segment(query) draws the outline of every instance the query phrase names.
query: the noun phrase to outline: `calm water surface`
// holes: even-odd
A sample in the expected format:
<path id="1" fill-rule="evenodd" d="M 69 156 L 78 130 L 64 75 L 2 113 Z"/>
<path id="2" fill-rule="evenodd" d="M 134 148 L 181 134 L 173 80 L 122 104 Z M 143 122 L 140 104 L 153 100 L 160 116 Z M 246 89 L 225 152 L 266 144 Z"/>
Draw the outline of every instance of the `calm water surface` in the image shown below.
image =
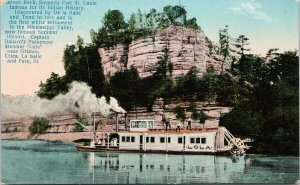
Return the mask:
<path id="1" fill-rule="evenodd" d="M 22 141 L 2 140 L 1 162 L 2 182 L 11 184 L 12 183 L 40 184 L 47 183 L 76 184 L 93 183 L 97 184 L 106 183 L 204 183 L 295 183 L 299 178 L 299 157 L 273 157 L 252 155 L 248 155 L 241 157 L 230 157 L 207 155 L 183 155 L 149 154 L 117 153 L 88 153 L 78 152 L 73 145 L 43 141 Z"/>

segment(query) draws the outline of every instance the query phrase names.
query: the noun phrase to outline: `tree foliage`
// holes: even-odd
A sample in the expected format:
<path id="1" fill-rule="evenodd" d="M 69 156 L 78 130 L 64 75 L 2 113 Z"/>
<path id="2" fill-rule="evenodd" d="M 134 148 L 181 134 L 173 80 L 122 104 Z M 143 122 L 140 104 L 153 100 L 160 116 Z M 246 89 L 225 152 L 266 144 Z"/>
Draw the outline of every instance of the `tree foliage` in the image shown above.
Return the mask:
<path id="1" fill-rule="evenodd" d="M 138 72 L 135 68 L 131 67 L 131 68 L 122 72 L 118 72 L 113 76 L 111 77 L 110 81 L 112 96 L 119 100 L 120 105 L 127 110 L 131 110 L 133 107 L 138 105 L 138 99 L 137 99 L 139 95 L 139 86 L 140 80 Z"/>
<path id="2" fill-rule="evenodd" d="M 224 65 L 226 61 L 230 54 L 230 44 L 228 30 L 228 26 L 226 25 L 224 29 L 219 30 L 219 42 L 220 46 L 219 50 L 220 50 L 219 52 L 222 57 L 223 57 L 222 60 L 221 72 L 223 73 L 224 69 Z"/>
<path id="3" fill-rule="evenodd" d="M 255 141 L 252 152 L 274 154 L 293 154 L 298 155 L 298 145 L 294 142 L 299 140 L 299 136 L 297 132 L 299 129 L 299 107 L 298 102 L 299 94 L 298 86 L 299 74 L 298 70 L 299 64 L 299 58 L 296 52 L 285 52 L 272 59 L 266 64 L 261 58 L 246 54 L 243 58 L 245 66 L 244 70 L 240 70 L 239 79 L 236 94 L 240 97 L 233 111 L 221 118 L 220 124 L 226 126 L 234 134 L 248 136 L 252 137 Z"/>
<path id="4" fill-rule="evenodd" d="M 40 133 L 38 134 L 44 133 L 47 129 L 51 128 L 51 127 L 48 120 L 44 118 L 39 118 L 35 120 L 34 120 L 29 128 L 29 131 L 34 134 Z"/>
<path id="5" fill-rule="evenodd" d="M 173 109 L 173 111 L 176 115 L 176 118 L 180 120 L 182 122 L 184 122 L 186 120 L 187 116 L 184 109 L 182 107 L 178 106 L 177 107 Z"/>
<path id="6" fill-rule="evenodd" d="M 195 29 L 200 29 L 197 23 L 197 19 L 194 17 L 190 19 L 187 19 L 187 12 L 183 6 L 177 5 L 173 6 L 169 5 L 163 8 L 163 12 L 159 12 L 155 9 L 150 9 L 149 12 L 142 12 L 138 9 L 136 13 L 133 12 L 127 22 L 124 19 L 123 13 L 118 10 L 109 10 L 105 14 L 103 20 L 103 25 L 99 28 L 98 33 L 91 29 L 91 35 L 92 41 L 96 46 L 101 47 L 106 47 L 110 48 L 120 43 L 125 44 L 130 44 L 132 40 L 151 35 L 158 29 L 166 28 L 172 25 L 185 27 Z"/>
<path id="7" fill-rule="evenodd" d="M 75 127 L 73 131 L 76 132 L 83 132 L 85 128 L 81 125 L 87 126 L 88 125 L 88 121 L 84 118 L 80 118 L 78 122 L 76 122 Z"/>
<path id="8" fill-rule="evenodd" d="M 59 94 L 64 94 L 68 92 L 69 88 L 68 83 L 68 79 L 64 76 L 61 77 L 57 74 L 52 72 L 50 76 L 46 81 L 45 83 L 41 82 L 39 86 L 40 88 L 38 92 L 37 93 L 38 96 L 42 98 L 52 99 Z"/>
<path id="9" fill-rule="evenodd" d="M 108 10 L 107 14 L 106 12 L 103 19 L 103 25 L 109 33 L 116 33 L 121 30 L 123 30 L 127 28 L 127 24 L 124 19 L 123 13 L 118 10 Z"/>

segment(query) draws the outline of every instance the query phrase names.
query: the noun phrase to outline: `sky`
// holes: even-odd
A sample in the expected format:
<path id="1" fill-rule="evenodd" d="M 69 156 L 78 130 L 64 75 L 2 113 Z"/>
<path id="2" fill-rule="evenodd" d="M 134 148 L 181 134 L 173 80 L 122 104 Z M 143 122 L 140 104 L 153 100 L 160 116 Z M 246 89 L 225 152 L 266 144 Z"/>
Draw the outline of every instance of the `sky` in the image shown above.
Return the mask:
<path id="1" fill-rule="evenodd" d="M 187 18 L 196 17 L 198 24 L 204 32 L 214 43 L 218 43 L 218 31 L 228 25 L 229 27 L 229 34 L 232 38 L 236 38 L 242 34 L 249 38 L 251 53 L 265 56 L 266 52 L 271 48 L 278 48 L 282 51 L 293 50 L 298 49 L 299 45 L 298 22 L 298 5 L 296 0 L 197 0 L 130 0 L 97 0 L 97 5 L 86 8 L 82 15 L 73 17 L 74 31 L 61 31 L 53 38 L 54 44 L 42 47 L 41 52 L 42 58 L 39 64 L 8 64 L 4 59 L 4 30 L 9 26 L 8 22 L 11 11 L 4 2 L 4 0 L 0 0 L 1 4 L 1 94 L 18 95 L 25 94 L 32 95 L 39 89 L 39 85 L 41 81 L 45 82 L 52 72 L 62 75 L 64 75 L 63 60 L 63 51 L 66 45 L 75 44 L 78 35 L 84 38 L 85 43 L 90 43 L 90 29 L 98 30 L 102 25 L 102 19 L 105 13 L 109 9 L 116 9 L 121 11 L 124 15 L 126 20 L 128 20 L 132 12 L 137 12 L 138 8 L 143 12 L 154 8 L 160 12 L 167 5 L 177 5 L 180 3 L 187 11 Z"/>

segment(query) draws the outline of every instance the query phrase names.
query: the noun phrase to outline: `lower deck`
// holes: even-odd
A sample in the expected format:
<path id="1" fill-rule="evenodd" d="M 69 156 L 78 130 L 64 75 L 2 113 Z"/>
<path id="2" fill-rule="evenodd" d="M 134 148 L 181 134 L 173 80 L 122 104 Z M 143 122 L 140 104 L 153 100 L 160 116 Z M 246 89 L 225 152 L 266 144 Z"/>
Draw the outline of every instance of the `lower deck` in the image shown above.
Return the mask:
<path id="1" fill-rule="evenodd" d="M 102 152 L 107 153 L 112 152 L 135 153 L 147 153 L 166 154 L 178 154 L 199 155 L 199 154 L 204 155 L 228 155 L 230 154 L 230 150 L 222 150 L 214 152 L 207 152 L 195 151 L 197 152 L 191 151 L 174 151 L 168 150 L 170 151 L 162 150 L 139 150 L 119 149 L 119 147 L 109 147 L 111 148 L 103 147 L 99 147 L 81 146 L 77 145 L 76 147 L 79 151 L 84 152 Z"/>

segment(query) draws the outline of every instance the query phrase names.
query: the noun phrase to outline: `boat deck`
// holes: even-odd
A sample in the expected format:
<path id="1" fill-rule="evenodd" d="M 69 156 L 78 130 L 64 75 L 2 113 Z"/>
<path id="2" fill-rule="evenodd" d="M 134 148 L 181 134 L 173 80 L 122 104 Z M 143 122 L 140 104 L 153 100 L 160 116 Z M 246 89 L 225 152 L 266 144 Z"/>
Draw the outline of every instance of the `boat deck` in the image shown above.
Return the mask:
<path id="1" fill-rule="evenodd" d="M 159 134 L 168 133 L 194 133 L 211 132 L 216 132 L 220 129 L 218 128 L 193 128 L 191 129 L 180 129 L 180 131 L 175 129 L 167 129 L 169 130 L 163 129 L 149 129 L 146 131 L 136 131 L 121 129 L 118 132 L 136 133 L 155 133 Z M 99 132 L 108 133 L 106 132 L 113 133 L 118 133 L 116 132 L 118 131 L 111 131 L 113 130 L 108 131 L 104 130 L 98 130 L 95 132 Z"/>

